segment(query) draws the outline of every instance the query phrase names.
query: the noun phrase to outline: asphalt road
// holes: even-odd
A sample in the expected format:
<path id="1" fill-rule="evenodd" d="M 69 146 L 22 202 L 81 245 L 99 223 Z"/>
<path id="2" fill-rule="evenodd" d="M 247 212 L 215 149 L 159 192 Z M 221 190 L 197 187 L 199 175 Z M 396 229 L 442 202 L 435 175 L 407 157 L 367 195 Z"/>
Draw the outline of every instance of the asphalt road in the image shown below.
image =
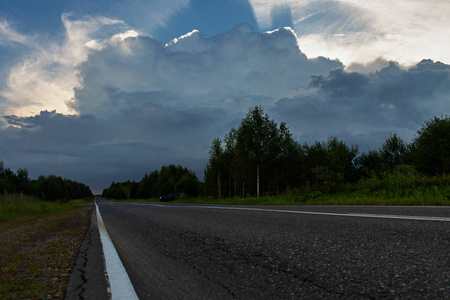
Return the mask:
<path id="1" fill-rule="evenodd" d="M 272 206 L 248 207 L 262 210 L 232 209 L 228 206 L 216 206 L 154 203 L 130 204 L 97 201 L 105 225 L 129 276 L 139 299 L 367 299 L 389 298 L 409 299 L 450 299 L 450 221 L 391 219 L 385 217 L 347 216 L 339 214 L 374 214 L 390 216 L 422 216 L 450 218 L 450 207 L 387 207 L 323 206 Z M 293 211 L 329 213 L 325 214 L 306 214 Z M 273 210 L 282 210 L 291 212 L 278 212 Z"/>

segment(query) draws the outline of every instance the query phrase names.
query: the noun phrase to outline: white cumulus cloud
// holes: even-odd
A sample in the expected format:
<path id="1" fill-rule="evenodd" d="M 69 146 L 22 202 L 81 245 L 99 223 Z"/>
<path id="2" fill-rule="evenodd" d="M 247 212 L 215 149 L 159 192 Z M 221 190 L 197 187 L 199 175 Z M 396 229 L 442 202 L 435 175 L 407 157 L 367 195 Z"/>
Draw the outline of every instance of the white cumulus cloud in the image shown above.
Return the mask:
<path id="1" fill-rule="evenodd" d="M 9 32 L 8 40 L 22 43 L 30 49 L 20 62 L 12 66 L 5 80 L 5 85 L 0 92 L 0 97 L 4 99 L 0 104 L 0 108 L 3 114 L 32 115 L 38 114 L 42 110 L 56 110 L 62 113 L 68 113 L 73 112 L 70 103 L 74 101 L 74 88 L 79 88 L 81 84 L 77 67 L 86 60 L 91 49 L 87 46 L 96 37 L 104 38 L 109 37 L 104 31 L 117 32 L 124 29 L 125 25 L 122 21 L 101 17 L 94 18 L 72 19 L 72 15 L 64 14 L 61 19 L 66 32 L 62 42 L 56 39 L 52 40 L 37 36 L 32 39 L 17 33 L 4 23 L 0 23 L 0 30 Z"/>

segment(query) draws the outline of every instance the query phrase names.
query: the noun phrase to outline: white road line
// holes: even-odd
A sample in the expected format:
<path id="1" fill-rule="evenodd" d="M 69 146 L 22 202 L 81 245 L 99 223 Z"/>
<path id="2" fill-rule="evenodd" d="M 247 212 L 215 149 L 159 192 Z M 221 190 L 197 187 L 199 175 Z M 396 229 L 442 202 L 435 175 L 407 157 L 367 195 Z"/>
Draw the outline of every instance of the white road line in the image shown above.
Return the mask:
<path id="1" fill-rule="evenodd" d="M 258 211 L 269 212 L 288 213 L 299 214 L 322 215 L 334 216 L 355 217 L 370 218 L 393 219 L 411 220 L 428 221 L 433 221 L 450 222 L 450 218 L 446 217 L 417 216 L 399 215 L 374 214 L 354 213 L 334 213 L 320 212 L 298 211 L 289 210 L 267 209 L 260 208 L 240 207 L 235 207 L 213 206 L 177 206 L 154 204 L 145 204 L 145 205 L 169 207 L 185 208 L 205 208 L 214 209 L 235 210 Z"/>
<path id="2" fill-rule="evenodd" d="M 139 299 L 136 294 L 126 271 L 110 238 L 103 221 L 97 203 L 95 203 L 96 207 L 97 218 L 98 226 L 100 234 L 100 238 L 102 243 L 105 260 L 107 279 L 109 278 L 109 283 L 111 291 L 111 297 L 113 300 L 120 299 Z"/>

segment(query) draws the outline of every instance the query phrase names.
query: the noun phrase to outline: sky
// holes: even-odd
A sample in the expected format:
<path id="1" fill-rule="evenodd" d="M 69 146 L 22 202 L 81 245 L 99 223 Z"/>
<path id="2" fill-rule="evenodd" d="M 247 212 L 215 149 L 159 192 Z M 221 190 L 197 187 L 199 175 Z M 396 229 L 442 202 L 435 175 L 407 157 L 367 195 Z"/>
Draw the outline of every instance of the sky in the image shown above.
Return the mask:
<path id="1" fill-rule="evenodd" d="M 357 1 L 353 0 L 288 0 L 284 1 L 264 0 L 63 0 L 1 0 L 0 5 L 0 160 L 13 170 L 28 168 L 31 177 L 54 174 L 88 184 L 96 194 L 114 181 L 139 180 L 147 173 L 169 164 L 180 164 L 193 170 L 201 179 L 208 160 L 208 151 L 214 138 L 223 136 L 233 127 L 237 127 L 249 108 L 259 105 L 278 123 L 285 122 L 298 142 L 308 144 L 335 136 L 349 144 L 358 144 L 361 152 L 378 149 L 390 133 L 396 133 L 407 142 L 411 141 L 424 122 L 432 117 L 450 114 L 450 2 L 446 0 Z"/>

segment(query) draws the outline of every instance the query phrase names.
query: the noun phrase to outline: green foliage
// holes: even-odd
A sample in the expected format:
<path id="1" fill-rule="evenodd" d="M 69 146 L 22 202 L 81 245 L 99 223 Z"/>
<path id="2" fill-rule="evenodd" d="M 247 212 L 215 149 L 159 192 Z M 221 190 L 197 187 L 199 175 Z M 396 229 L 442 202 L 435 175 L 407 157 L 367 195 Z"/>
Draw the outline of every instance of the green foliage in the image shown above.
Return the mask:
<path id="1" fill-rule="evenodd" d="M 224 137 L 225 144 L 223 148 L 219 137 L 213 140 L 210 152 L 210 159 L 205 171 L 205 185 L 207 193 L 220 198 L 223 194 L 233 197 L 250 195 L 275 194 L 285 189 L 290 184 L 294 184 L 295 177 L 290 176 L 298 164 L 298 152 L 299 148 L 292 138 L 288 127 L 283 122 L 279 125 L 266 114 L 261 107 L 256 106 L 248 111 L 237 129 L 233 128 Z"/>
<path id="2" fill-rule="evenodd" d="M 220 199 L 212 197 L 201 197 L 190 199 L 180 199 L 175 202 L 182 203 L 215 204 L 246 205 L 384 205 L 407 206 L 450 206 L 450 186 L 432 186 L 420 188 L 410 188 L 402 190 L 393 191 L 387 190 L 381 190 L 374 192 L 366 190 L 356 190 L 352 192 L 345 192 L 329 194 L 318 192 L 320 191 L 302 194 L 295 193 L 288 195 L 254 197 L 240 198 L 226 198 Z"/>
<path id="3" fill-rule="evenodd" d="M 311 145 L 301 145 L 293 140 L 287 126 L 282 122 L 279 127 L 259 106 L 249 110 L 237 129 L 233 128 L 225 135 L 223 142 L 218 138 L 214 139 L 210 151 L 210 159 L 205 171 L 205 188 L 204 192 L 208 195 L 220 198 L 224 195 L 230 197 L 243 197 L 265 195 L 274 195 L 296 191 L 303 194 L 309 194 L 317 191 L 325 194 L 364 190 L 377 191 L 397 191 L 413 188 L 429 187 L 436 177 L 422 177 L 421 173 L 431 175 L 448 173 L 450 169 L 450 118 L 434 118 L 426 122 L 411 145 L 407 145 L 397 134 L 390 134 L 379 149 L 358 155 L 358 146 L 349 145 L 333 136 L 325 142 L 316 142 Z"/>
<path id="4" fill-rule="evenodd" d="M 434 117 L 424 123 L 421 129 L 417 133 L 410 148 L 412 160 L 418 171 L 430 175 L 436 175 L 450 172 L 450 116 L 443 116 L 440 118 Z"/>
<path id="5" fill-rule="evenodd" d="M 243 162 L 245 162 L 249 170 L 255 170 L 256 180 L 256 195 L 260 197 L 260 174 L 266 174 L 266 169 L 269 168 L 271 158 L 275 158 L 280 151 L 279 132 L 276 123 L 270 119 L 268 115 L 264 113 L 261 107 L 257 106 L 250 110 L 242 121 L 237 131 L 237 138 L 236 149 L 238 157 L 240 157 Z"/>
<path id="6" fill-rule="evenodd" d="M 155 187 L 158 179 L 159 172 L 156 170 L 149 174 L 146 174 L 138 184 L 137 192 L 136 194 L 136 198 L 141 199 L 146 199 L 150 198 L 156 194 L 157 192 Z M 118 197 L 119 199 L 122 197 Z"/>
<path id="7" fill-rule="evenodd" d="M 30 180 L 28 176 L 28 170 L 20 168 L 15 174 L 11 169 L 5 167 L 3 161 L 0 161 L 0 192 L 7 193 L 29 193 L 31 188 L 30 185 Z"/>
<path id="8" fill-rule="evenodd" d="M 81 183 L 53 175 L 46 176 L 41 176 L 36 180 L 30 180 L 28 170 L 20 167 L 16 173 L 7 168 L 4 167 L 4 163 L 0 160 L 0 193 L 9 194 L 24 194 L 41 198 L 42 200 L 51 201 L 64 201 L 92 196 L 92 193 L 89 187 Z"/>
<path id="9" fill-rule="evenodd" d="M 382 145 L 380 151 L 380 155 L 382 159 L 382 163 L 385 164 L 390 171 L 394 170 L 395 168 L 405 163 L 405 155 L 407 151 L 407 146 L 403 140 L 396 134 L 391 134 Z"/>
<path id="10" fill-rule="evenodd" d="M 160 196 L 175 192 L 180 192 L 189 197 L 196 197 L 200 191 L 200 183 L 194 173 L 186 168 L 181 166 L 170 165 L 168 166 L 163 166 L 160 171 L 156 170 L 149 174 L 145 174 L 141 181 L 138 182 L 130 181 L 118 183 L 113 182 L 109 188 L 103 190 L 102 196 L 114 199 L 140 199 L 159 198 Z"/>
<path id="11" fill-rule="evenodd" d="M 125 183 L 118 183 L 112 182 L 112 183 L 109 188 L 104 190 L 102 196 L 107 197 L 109 197 L 115 199 L 127 199 L 127 193 L 125 185 Z"/>
<path id="12" fill-rule="evenodd" d="M 220 199 L 222 196 L 222 186 L 221 175 L 222 171 L 224 168 L 224 153 L 221 140 L 218 138 L 214 138 L 216 139 L 213 139 L 211 148 L 209 151 L 210 156 L 209 163 L 209 172 L 212 172 L 216 174 L 217 195 Z"/>
<path id="13" fill-rule="evenodd" d="M 372 150 L 368 152 L 360 154 L 356 161 L 356 165 L 362 178 L 368 178 L 373 176 L 377 177 L 382 175 L 385 171 L 383 159 L 379 151 Z"/>
<path id="14" fill-rule="evenodd" d="M 46 176 L 39 176 L 37 180 L 31 183 L 33 187 L 34 194 L 42 199 L 49 201 L 67 201 L 73 199 L 77 199 L 92 196 L 92 193 L 87 185 L 73 181 L 69 179 L 63 179 L 62 177 L 53 175 Z"/>
<path id="15" fill-rule="evenodd" d="M 306 154 L 305 163 L 308 167 L 309 173 L 308 180 L 314 185 L 319 188 L 324 192 L 328 193 L 340 190 L 343 185 L 348 182 L 356 182 L 358 179 L 358 173 L 355 166 L 355 162 L 358 151 L 358 147 L 353 145 L 350 147 L 345 144 L 343 140 L 339 141 L 336 137 L 332 137 L 325 143 L 321 143 L 317 142 L 310 147 L 305 145 Z"/>
<path id="16" fill-rule="evenodd" d="M 200 187 L 199 181 L 198 180 L 194 174 L 190 173 L 185 173 L 177 182 L 176 186 L 175 187 L 175 191 L 182 193 L 187 196 L 190 197 L 197 197 L 199 193 Z"/>
<path id="17" fill-rule="evenodd" d="M 378 192 L 383 191 L 383 195 L 392 197 L 397 196 L 401 196 L 405 194 L 411 194 L 414 190 L 418 190 L 440 188 L 438 189 L 450 187 L 450 175 L 445 174 L 431 177 L 422 174 L 417 171 L 414 166 L 408 165 L 402 165 L 390 173 L 386 173 L 383 177 L 371 176 L 373 177 L 360 180 L 354 188 L 359 191 Z"/>
<path id="18" fill-rule="evenodd" d="M 356 164 L 360 174 L 360 177 L 364 178 L 368 178 L 372 176 L 382 177 L 385 174 L 394 170 L 407 162 L 408 150 L 408 145 L 396 134 L 390 134 L 377 152 L 373 150 L 366 153 L 362 153 L 356 160 Z"/>

